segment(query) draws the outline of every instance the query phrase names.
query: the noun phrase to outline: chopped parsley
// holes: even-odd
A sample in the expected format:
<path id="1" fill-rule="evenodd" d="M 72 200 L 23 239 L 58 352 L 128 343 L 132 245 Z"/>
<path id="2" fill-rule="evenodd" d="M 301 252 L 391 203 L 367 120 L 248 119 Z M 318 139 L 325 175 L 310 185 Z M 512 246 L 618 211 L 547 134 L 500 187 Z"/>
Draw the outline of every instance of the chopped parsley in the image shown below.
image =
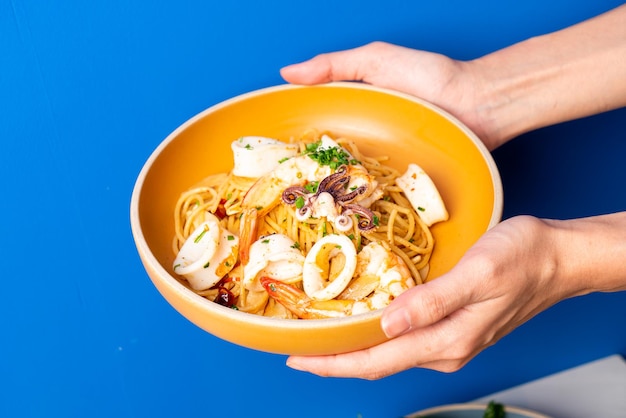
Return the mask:
<path id="1" fill-rule="evenodd" d="M 311 153 L 316 151 L 319 146 L 321 145 L 321 141 L 317 141 L 317 142 L 306 144 L 305 149 L 305 154 Z"/>
<path id="2" fill-rule="evenodd" d="M 378 216 L 374 215 L 372 221 L 375 226 L 379 226 L 380 221 Z"/>
<path id="3" fill-rule="evenodd" d="M 247 144 L 243 147 L 248 150 L 252 150 L 254 148 L 249 144 Z"/>
<path id="4" fill-rule="evenodd" d="M 283 158 L 279 160 L 278 161 L 279 164 L 281 164 L 286 161 L 289 160 L 289 157 L 284 157 L 286 158 Z"/>
<path id="5" fill-rule="evenodd" d="M 227 240 L 232 241 L 236 238 L 232 235 L 228 235 Z"/>
<path id="6" fill-rule="evenodd" d="M 418 209 L 418 211 L 424 212 L 425 210 L 425 208 L 424 208 L 420 206 L 421 207 L 416 208 Z"/>
<path id="7" fill-rule="evenodd" d="M 205 227 L 201 233 L 194 239 L 194 243 L 199 243 L 204 235 L 208 232 L 209 228 L 205 225 Z"/>
<path id="8" fill-rule="evenodd" d="M 342 165 L 356 164 L 360 163 L 351 157 L 349 153 L 340 147 L 321 148 L 321 140 L 313 143 L 307 144 L 304 153 L 306 155 L 323 166 L 328 166 L 333 169 L 336 169 Z"/>
<path id="9" fill-rule="evenodd" d="M 204 269 L 205 267 L 205 269 L 209 267 L 210 263 L 211 262 L 207 262 L 203 267 Z"/>
<path id="10" fill-rule="evenodd" d="M 319 185 L 319 182 L 317 181 L 313 181 L 308 183 L 303 187 L 310 193 L 316 193 Z"/>
<path id="11" fill-rule="evenodd" d="M 300 250 L 298 249 L 300 249 L 300 245 L 299 242 L 294 242 L 294 244 L 290 247 L 292 248 Z"/>
<path id="12" fill-rule="evenodd" d="M 305 201 L 303 197 L 302 196 L 298 196 L 295 202 L 295 205 L 297 209 L 301 209 L 305 205 Z"/>

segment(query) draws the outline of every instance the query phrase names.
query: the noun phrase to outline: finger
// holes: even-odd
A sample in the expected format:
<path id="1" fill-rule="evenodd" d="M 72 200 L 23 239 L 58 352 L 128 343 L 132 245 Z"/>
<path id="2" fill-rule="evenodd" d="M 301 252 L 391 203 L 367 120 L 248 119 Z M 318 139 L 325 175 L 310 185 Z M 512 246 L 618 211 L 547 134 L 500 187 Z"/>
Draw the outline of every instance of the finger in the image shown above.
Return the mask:
<path id="1" fill-rule="evenodd" d="M 370 380 L 374 380 L 382 378 L 412 367 L 413 356 L 407 356 L 405 352 L 401 352 L 403 346 L 394 341 L 386 342 L 371 348 L 350 353 L 327 356 L 292 356 L 287 359 L 287 366 L 297 370 L 309 372 L 324 377 L 335 377 L 358 378 Z"/>
<path id="2" fill-rule="evenodd" d="M 381 320 L 382 329 L 389 338 L 396 337 L 417 328 L 422 328 L 436 323 L 462 308 L 472 303 L 472 296 L 471 287 L 464 285 L 454 272 L 459 270 L 455 268 L 449 273 L 434 280 L 413 288 L 403 293 L 388 306 L 383 313 Z"/>
<path id="3" fill-rule="evenodd" d="M 281 76 L 287 81 L 294 84 L 302 84 L 307 85 L 324 83 L 332 81 L 347 80 L 361 81 L 360 77 L 356 72 L 354 67 L 357 63 L 349 58 L 355 54 L 352 50 L 345 51 L 318 55 L 310 60 L 301 63 L 288 66 L 281 69 Z"/>
<path id="4" fill-rule="evenodd" d="M 458 321 L 448 317 L 434 325 L 421 329 L 417 329 L 368 349 L 349 353 L 329 356 L 290 356 L 287 361 L 287 366 L 297 370 L 309 372 L 324 377 L 345 377 L 375 380 L 415 367 L 426 368 L 443 372 L 452 372 L 458 370 L 479 352 L 482 347 L 472 336 L 464 332 L 467 327 L 463 321 Z"/>
<path id="5" fill-rule="evenodd" d="M 331 65 L 326 55 L 319 55 L 309 60 L 304 62 L 283 67 L 280 71 L 281 76 L 288 82 L 294 84 L 310 85 L 324 83 L 331 81 Z"/>
<path id="6" fill-rule="evenodd" d="M 381 54 L 394 46 L 380 42 L 376 42 L 357 48 L 318 55 L 307 61 L 282 68 L 281 75 L 286 81 L 296 84 L 315 84 L 333 81 L 367 81 L 367 77 L 374 74 L 380 66 Z"/>

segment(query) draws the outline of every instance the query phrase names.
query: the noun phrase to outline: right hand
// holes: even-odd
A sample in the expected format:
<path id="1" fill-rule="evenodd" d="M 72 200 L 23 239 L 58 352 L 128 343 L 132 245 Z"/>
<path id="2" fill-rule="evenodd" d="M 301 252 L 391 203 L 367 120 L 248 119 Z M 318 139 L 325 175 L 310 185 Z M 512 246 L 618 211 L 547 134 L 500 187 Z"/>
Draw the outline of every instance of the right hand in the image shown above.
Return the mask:
<path id="1" fill-rule="evenodd" d="M 490 230 L 472 247 L 452 270 L 436 279 L 410 289 L 395 299 L 384 311 L 381 324 L 385 332 L 391 339 L 377 346 L 354 352 L 329 356 L 291 356 L 287 363 L 290 367 L 323 376 L 354 377 L 374 380 L 414 367 L 450 372 L 458 370 L 479 353 L 543 310 L 560 300 L 580 292 L 576 281 L 562 282 L 555 280 L 555 262 L 557 250 L 553 245 L 552 237 L 557 228 L 550 226 L 551 222 L 524 216 L 509 219 Z"/>

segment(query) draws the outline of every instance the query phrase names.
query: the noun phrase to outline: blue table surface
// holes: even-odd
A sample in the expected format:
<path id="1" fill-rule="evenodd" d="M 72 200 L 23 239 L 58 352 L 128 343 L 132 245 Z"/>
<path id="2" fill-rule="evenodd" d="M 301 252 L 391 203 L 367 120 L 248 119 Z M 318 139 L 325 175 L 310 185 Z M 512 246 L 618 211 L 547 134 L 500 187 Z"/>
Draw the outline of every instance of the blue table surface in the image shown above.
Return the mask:
<path id="1" fill-rule="evenodd" d="M 377 381 L 322 378 L 286 368 L 284 356 L 256 352 L 215 338 L 190 323 L 167 304 L 149 281 L 134 247 L 129 224 L 129 200 L 137 174 L 153 149 L 182 122 L 209 106 L 236 95 L 280 83 L 279 67 L 323 52 L 353 47 L 378 39 L 468 60 L 524 39 L 568 26 L 621 4 L 618 0 L 575 1 L 567 0 L 511 2 L 479 1 L 292 2 L 210 1 L 147 2 L 116 0 L 102 2 L 1 0 L 0 11 L 0 230 L 3 239 L 0 314 L 0 417 L 240 417 L 267 414 L 282 417 L 395 417 L 438 404 L 467 401 L 611 354 L 626 354 L 626 293 L 596 294 L 564 301 L 531 320 L 476 357 L 462 371 L 446 374 L 417 368 Z M 523 213 L 558 219 L 626 210 L 626 108 L 524 134 L 493 153 L 502 175 L 505 194 L 504 218 Z"/>

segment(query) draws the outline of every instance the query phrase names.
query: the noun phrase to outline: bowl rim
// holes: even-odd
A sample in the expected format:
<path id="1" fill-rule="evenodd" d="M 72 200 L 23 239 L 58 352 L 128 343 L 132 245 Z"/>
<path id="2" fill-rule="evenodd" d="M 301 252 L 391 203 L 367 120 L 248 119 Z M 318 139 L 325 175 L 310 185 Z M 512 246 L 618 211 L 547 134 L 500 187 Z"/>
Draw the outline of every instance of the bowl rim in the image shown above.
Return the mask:
<path id="1" fill-rule="evenodd" d="M 344 88 L 373 91 L 398 97 L 418 104 L 443 116 L 465 134 L 479 151 L 489 170 L 494 194 L 494 202 L 491 217 L 486 229 L 490 229 L 500 222 L 503 209 L 503 192 L 501 178 L 493 157 L 481 140 L 462 122 L 448 112 L 433 104 L 417 97 L 405 93 L 360 82 L 337 81 L 312 86 L 289 84 L 281 84 L 263 88 L 238 95 L 210 106 L 185 121 L 160 142 L 144 163 L 137 177 L 132 191 L 130 203 L 130 217 L 131 231 L 139 254 L 152 266 L 164 285 L 187 302 L 201 307 L 223 317 L 245 315 L 245 321 L 259 326 L 272 328 L 310 330 L 331 327 L 335 323 L 346 325 L 366 322 L 381 317 L 383 309 L 347 317 L 296 321 L 291 319 L 271 318 L 237 311 L 210 301 L 184 286 L 165 269 L 150 250 L 142 230 L 139 217 L 139 200 L 144 182 L 149 171 L 164 148 L 177 138 L 180 133 L 208 114 L 235 103 L 252 97 L 285 90 L 320 88 Z"/>

